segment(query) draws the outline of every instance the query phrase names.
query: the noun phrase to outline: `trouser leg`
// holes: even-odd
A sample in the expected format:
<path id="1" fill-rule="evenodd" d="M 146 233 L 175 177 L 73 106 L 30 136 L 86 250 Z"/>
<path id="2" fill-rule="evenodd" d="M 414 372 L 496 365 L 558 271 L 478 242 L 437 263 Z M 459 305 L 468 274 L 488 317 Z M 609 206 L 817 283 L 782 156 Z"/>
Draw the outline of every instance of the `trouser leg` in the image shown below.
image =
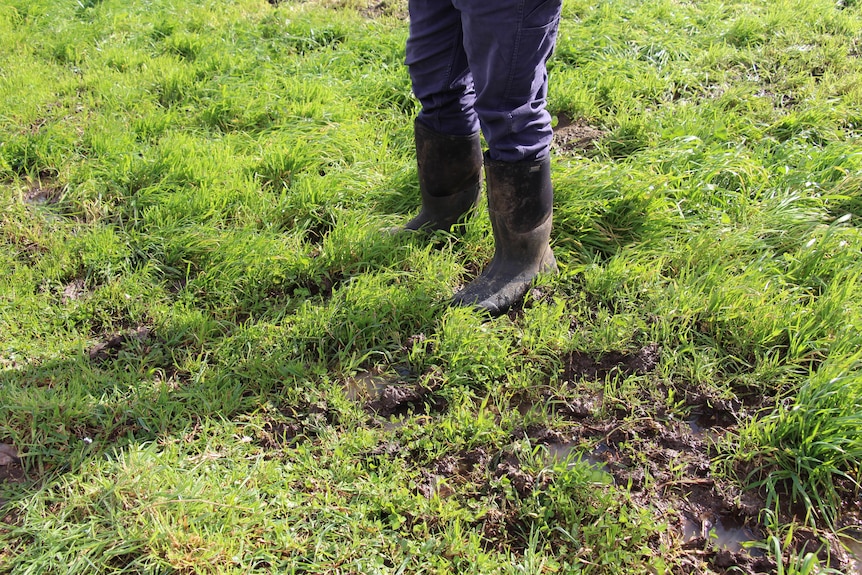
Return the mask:
<path id="1" fill-rule="evenodd" d="M 417 119 L 421 123 L 435 132 L 446 135 L 470 135 L 479 132 L 479 122 L 474 107 L 476 96 L 464 46 L 463 29 L 461 14 L 452 4 L 451 0 L 409 0 L 410 27 L 406 50 L 406 60 L 412 83 L 413 90 L 422 107 Z"/>
<path id="2" fill-rule="evenodd" d="M 545 108 L 548 83 L 546 63 L 555 46 L 562 4 L 562 0 L 455 0 L 454 4 L 461 12 L 464 43 L 476 93 L 475 108 L 493 160 L 502 161 L 540 160 L 548 155 L 552 132 L 550 115 Z"/>
<path id="3" fill-rule="evenodd" d="M 545 109 L 548 80 L 546 64 L 555 46 L 562 4 L 560 0 L 409 0 L 410 34 L 407 42 L 406 57 L 414 92 L 422 106 L 418 121 L 440 133 L 450 135 L 469 135 L 481 128 L 489 147 L 491 159 L 498 161 L 540 160 L 547 156 L 552 135 L 550 114 Z"/>

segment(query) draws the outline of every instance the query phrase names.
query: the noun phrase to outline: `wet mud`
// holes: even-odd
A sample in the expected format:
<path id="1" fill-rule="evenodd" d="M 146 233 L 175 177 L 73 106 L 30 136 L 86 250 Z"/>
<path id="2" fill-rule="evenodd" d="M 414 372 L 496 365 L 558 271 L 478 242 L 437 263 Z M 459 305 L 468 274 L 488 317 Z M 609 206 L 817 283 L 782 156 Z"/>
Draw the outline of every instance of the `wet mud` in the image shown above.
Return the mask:
<path id="1" fill-rule="evenodd" d="M 566 382 L 575 382 L 581 379 L 596 380 L 603 380 L 610 376 L 619 374 L 625 376 L 646 374 L 654 370 L 658 364 L 660 356 L 660 347 L 656 344 L 650 344 L 633 353 L 610 352 L 597 358 L 579 351 L 570 352 L 564 359 L 564 370 L 561 379 Z"/>
<path id="2" fill-rule="evenodd" d="M 269 450 L 289 449 L 301 442 L 315 440 L 324 429 L 338 423 L 337 415 L 324 400 L 302 406 L 295 407 L 286 407 L 268 417 L 257 436 L 256 443 Z M 277 453 L 269 454 L 275 458 Z"/>
<path id="3" fill-rule="evenodd" d="M 546 412 L 563 421 L 563 426 L 518 428 L 512 433 L 511 446 L 495 453 L 483 449 L 447 455 L 431 462 L 422 462 L 422 454 L 412 452 L 392 435 L 368 453 L 368 457 L 397 458 L 420 468 L 416 491 L 428 498 L 464 497 L 467 492 L 484 499 L 498 497 L 499 506 L 491 505 L 475 527 L 480 530 L 488 548 L 523 550 L 529 542 L 523 536 L 530 531 L 501 492 L 501 480 L 523 498 L 547 489 L 550 474 L 536 471 L 536 462 L 521 460 L 514 446 L 528 437 L 530 445 L 539 446 L 540 465 L 546 469 L 561 465 L 584 465 L 592 469 L 592 482 L 626 488 L 635 504 L 651 511 L 657 524 L 667 524 L 667 530 L 653 544 L 657 554 L 662 547 L 674 550 L 678 566 L 674 573 L 698 574 L 733 573 L 775 573 L 777 566 L 756 543 L 766 538 L 759 519 L 766 500 L 755 490 L 744 491 L 724 475 L 714 473 L 712 460 L 717 453 L 717 445 L 764 406 L 735 399 L 715 398 L 693 389 L 683 392 L 684 402 L 672 416 L 657 404 L 652 415 L 640 417 L 615 409 L 606 411 L 600 383 L 610 378 L 649 374 L 658 367 L 661 349 L 653 343 L 631 352 L 610 352 L 597 357 L 574 351 L 564 358 L 561 379 L 565 391 L 518 392 L 500 410 L 512 409 L 525 416 L 533 411 Z M 405 367 L 385 372 L 375 370 L 363 371 L 344 381 L 344 394 L 361 405 L 380 422 L 380 416 L 421 412 L 427 413 L 435 391 L 415 385 Z M 833 549 L 827 557 L 821 535 L 806 543 L 801 535 L 789 551 L 817 551 L 832 567 L 853 572 L 852 555 Z M 847 528 L 844 544 L 857 552 L 860 546 L 850 535 L 861 533 Z M 400 422 L 383 423 L 383 429 L 397 429 Z"/>
<path id="4" fill-rule="evenodd" d="M 28 187 L 23 196 L 24 202 L 31 205 L 53 205 L 58 203 L 64 192 L 64 188 L 49 180 L 45 181 L 38 180 L 30 182 Z"/>
<path id="5" fill-rule="evenodd" d="M 18 481 L 23 479 L 23 471 L 21 467 L 21 461 L 17 449 L 12 445 L 4 443 L 0 443 L 0 481 Z"/>
<path id="6" fill-rule="evenodd" d="M 63 290 L 60 296 L 61 301 L 64 305 L 79 300 L 87 294 L 87 290 L 85 280 L 79 278 L 71 281 L 63 287 Z"/>
<path id="7" fill-rule="evenodd" d="M 569 411 L 580 424 L 565 434 L 544 429 L 527 430 L 531 441 L 544 446 L 548 464 L 587 464 L 595 471 L 595 481 L 615 484 L 628 489 L 635 503 L 651 510 L 657 522 L 668 524 L 668 531 L 661 537 L 667 548 L 679 550 L 682 573 L 771 573 L 776 567 L 763 553 L 745 544 L 765 537 L 758 525 L 758 515 L 765 503 L 758 493 L 742 491 L 725 479 L 712 474 L 711 461 L 715 442 L 737 423 L 733 415 L 713 410 L 707 405 L 691 406 L 691 415 L 688 419 L 648 418 L 628 420 L 611 417 L 600 420 L 594 417 L 595 407 L 589 414 L 568 408 L 557 412 Z M 609 365 L 623 363 L 616 358 L 600 368 L 591 364 L 581 371 L 596 376 L 616 368 Z"/>
<path id="8" fill-rule="evenodd" d="M 847 561 L 848 573 L 862 574 L 862 524 L 855 527 L 842 530 L 840 537 L 840 541 L 847 549 L 849 556 Z"/>
<path id="9" fill-rule="evenodd" d="M 410 374 L 407 367 L 396 367 L 394 373 L 384 373 L 375 369 L 364 371 L 345 379 L 344 388 L 345 397 L 354 401 L 362 402 L 368 412 L 382 418 L 403 415 L 409 412 L 416 413 L 428 413 L 445 409 L 445 401 L 433 393 L 438 389 L 434 383 L 422 385 L 406 381 Z"/>

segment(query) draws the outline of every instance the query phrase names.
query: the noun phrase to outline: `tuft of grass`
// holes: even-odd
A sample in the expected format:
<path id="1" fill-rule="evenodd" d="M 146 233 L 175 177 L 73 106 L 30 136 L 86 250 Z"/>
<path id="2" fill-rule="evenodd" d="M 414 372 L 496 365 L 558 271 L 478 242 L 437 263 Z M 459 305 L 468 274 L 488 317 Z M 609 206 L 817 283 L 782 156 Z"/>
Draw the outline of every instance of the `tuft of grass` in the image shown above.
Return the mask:
<path id="1" fill-rule="evenodd" d="M 843 502 L 838 487 L 838 481 L 845 480 L 855 489 L 859 489 L 861 479 L 858 463 L 862 454 L 862 440 L 858 432 L 862 423 L 862 406 L 858 357 L 843 365 L 827 363 L 814 373 L 789 397 L 780 402 L 773 412 L 764 416 L 745 429 L 741 438 L 739 460 L 752 463 L 754 467 L 745 481 L 754 489 L 763 487 L 767 493 L 767 504 L 779 508 L 786 498 L 793 504 L 801 504 L 805 512 L 804 522 L 815 526 L 821 521 L 828 526 L 835 526 Z"/>

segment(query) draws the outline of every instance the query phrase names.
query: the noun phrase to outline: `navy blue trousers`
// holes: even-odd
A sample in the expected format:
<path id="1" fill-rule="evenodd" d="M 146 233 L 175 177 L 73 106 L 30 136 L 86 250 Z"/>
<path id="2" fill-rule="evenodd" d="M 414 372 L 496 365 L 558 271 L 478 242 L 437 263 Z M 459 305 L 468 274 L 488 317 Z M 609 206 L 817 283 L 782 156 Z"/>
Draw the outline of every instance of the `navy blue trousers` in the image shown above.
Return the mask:
<path id="1" fill-rule="evenodd" d="M 410 29 L 406 47 L 406 60 L 414 92 L 423 107 L 417 119 L 431 129 L 446 135 L 466 135 L 481 130 L 488 144 L 491 159 L 508 162 L 543 159 L 548 156 L 552 133 L 550 115 L 545 108 L 548 82 L 546 63 L 554 49 L 563 0 L 409 0 Z"/>

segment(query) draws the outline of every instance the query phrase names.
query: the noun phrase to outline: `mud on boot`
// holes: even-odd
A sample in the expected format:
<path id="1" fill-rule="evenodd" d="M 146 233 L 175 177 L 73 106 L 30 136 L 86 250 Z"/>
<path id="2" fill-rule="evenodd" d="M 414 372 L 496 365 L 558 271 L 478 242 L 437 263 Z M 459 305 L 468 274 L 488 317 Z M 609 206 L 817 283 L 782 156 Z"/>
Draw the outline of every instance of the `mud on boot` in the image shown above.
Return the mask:
<path id="1" fill-rule="evenodd" d="M 417 120 L 414 124 L 414 130 L 419 181 L 422 203 L 420 213 L 408 222 L 403 229 L 411 231 L 449 231 L 475 208 L 480 194 L 483 159 L 479 133 L 462 136 L 443 135 L 429 128 Z"/>
<path id="2" fill-rule="evenodd" d="M 540 273 L 557 272 L 557 265 L 549 241 L 552 224 L 553 189 L 551 184 L 549 159 L 511 163 L 495 161 L 485 157 L 489 212 L 495 244 L 495 253 L 491 262 L 477 278 L 453 297 L 452 304 L 458 306 L 472 306 L 495 316 L 502 314 L 523 297 L 535 277 Z"/>

